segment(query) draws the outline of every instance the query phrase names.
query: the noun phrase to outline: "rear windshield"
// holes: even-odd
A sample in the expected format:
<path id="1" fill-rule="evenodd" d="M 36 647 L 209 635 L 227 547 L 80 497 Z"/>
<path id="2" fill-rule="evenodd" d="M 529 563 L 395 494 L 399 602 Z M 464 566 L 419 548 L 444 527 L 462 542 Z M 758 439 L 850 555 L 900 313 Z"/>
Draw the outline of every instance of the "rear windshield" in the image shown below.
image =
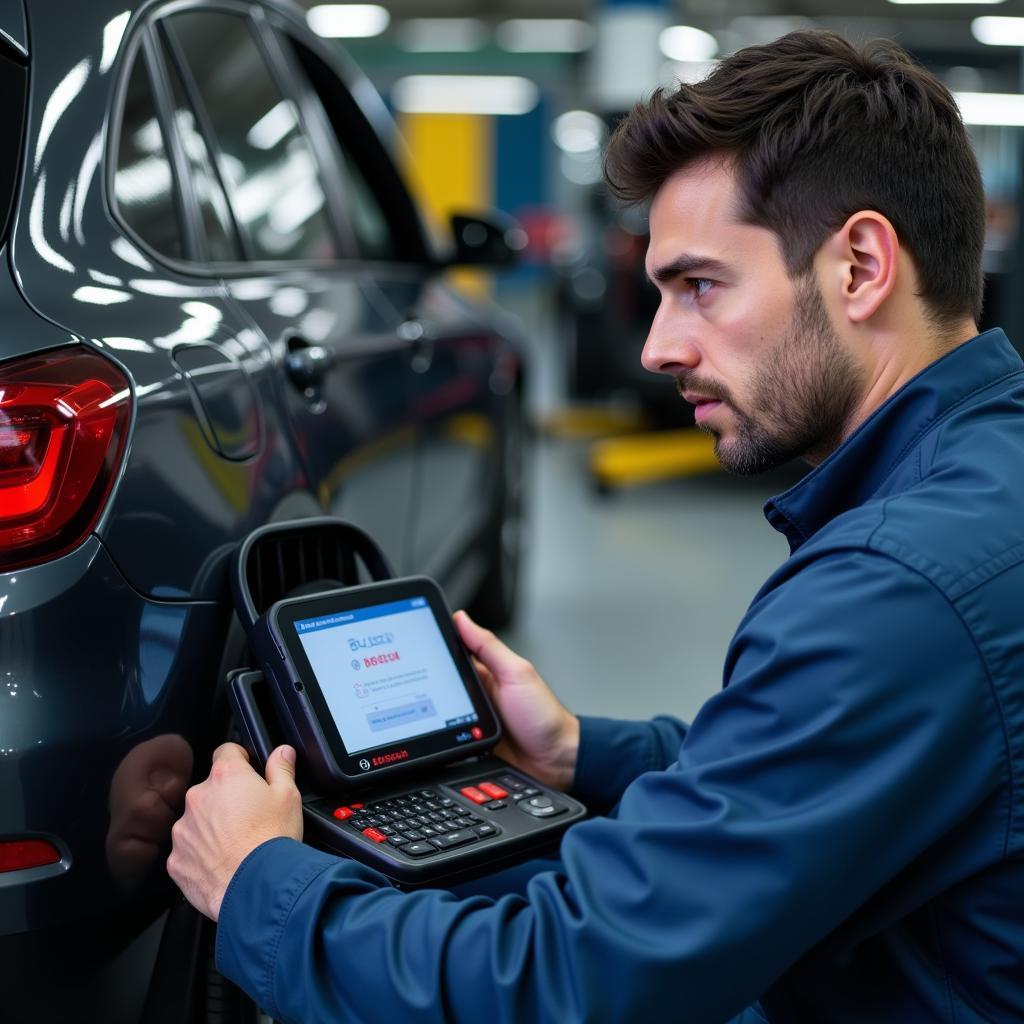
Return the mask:
<path id="1" fill-rule="evenodd" d="M 25 108 L 27 77 L 27 67 L 11 59 L 0 48 L 0 97 L 4 98 L 0 105 L 0 136 L 4 141 L 0 148 L 0 247 L 5 243 L 10 223 L 25 124 Z"/>

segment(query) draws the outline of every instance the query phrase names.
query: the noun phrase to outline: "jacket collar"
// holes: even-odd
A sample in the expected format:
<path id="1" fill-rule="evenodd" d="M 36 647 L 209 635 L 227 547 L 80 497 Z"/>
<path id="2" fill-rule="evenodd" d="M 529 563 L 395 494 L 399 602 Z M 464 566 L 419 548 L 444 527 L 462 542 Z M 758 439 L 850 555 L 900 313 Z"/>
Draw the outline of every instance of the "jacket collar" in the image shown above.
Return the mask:
<path id="1" fill-rule="evenodd" d="M 1021 369 L 1024 364 L 1002 330 L 995 327 L 958 346 L 920 372 L 877 409 L 831 455 L 794 486 L 766 502 L 763 512 L 771 525 L 786 536 L 792 553 L 834 517 L 869 500 L 881 487 L 898 462 L 921 439 L 925 431 L 948 410 L 994 382 Z"/>

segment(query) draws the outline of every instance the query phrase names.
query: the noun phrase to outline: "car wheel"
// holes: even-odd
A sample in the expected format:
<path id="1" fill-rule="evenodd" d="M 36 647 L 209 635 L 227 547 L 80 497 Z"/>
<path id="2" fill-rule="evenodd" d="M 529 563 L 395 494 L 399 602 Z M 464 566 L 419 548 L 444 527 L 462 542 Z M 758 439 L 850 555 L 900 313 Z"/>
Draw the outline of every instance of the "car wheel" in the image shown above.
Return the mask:
<path id="1" fill-rule="evenodd" d="M 498 629 L 507 626 L 514 616 L 517 601 L 524 534 L 525 428 L 521 395 L 517 394 L 509 403 L 502 434 L 502 448 L 493 510 L 484 535 L 484 548 L 487 566 L 481 585 L 467 608 L 472 617 L 489 628 Z"/>

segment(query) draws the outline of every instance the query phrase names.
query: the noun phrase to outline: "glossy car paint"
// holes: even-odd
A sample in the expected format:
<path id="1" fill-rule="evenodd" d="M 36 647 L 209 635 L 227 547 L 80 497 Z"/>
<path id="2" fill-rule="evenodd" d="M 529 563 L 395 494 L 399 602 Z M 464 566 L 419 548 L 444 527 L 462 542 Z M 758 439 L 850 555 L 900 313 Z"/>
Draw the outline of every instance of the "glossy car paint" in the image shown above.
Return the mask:
<path id="1" fill-rule="evenodd" d="M 109 191 L 112 116 L 148 5 L 126 14 L 123 2 L 32 0 L 25 29 L 16 0 L 0 0 L 0 31 L 17 43 L 30 39 L 30 98 L 19 195 L 0 273 L 0 361 L 63 344 L 90 346 L 122 366 L 132 381 L 133 421 L 128 452 L 111 498 L 92 535 L 66 557 L 0 576 L 0 837 L 49 836 L 63 855 L 58 865 L 0 876 L 0 974 L 6 1019 L 54 1020 L 95 996 L 106 1020 L 135 1019 L 130 998 L 92 991 L 115 957 L 159 915 L 174 894 L 163 869 L 169 832 L 186 785 L 204 772 L 211 746 L 223 739 L 226 722 L 217 689 L 224 670 L 243 657 L 232 640 L 226 566 L 232 550 L 250 530 L 271 520 L 329 513 L 351 518 L 376 535 L 396 566 L 437 576 L 455 604 L 472 596 L 485 561 L 479 547 L 498 479 L 501 430 L 521 383 L 521 359 L 496 310 L 475 309 L 449 291 L 428 263 L 247 266 L 216 274 L 161 258 L 131 239 L 113 214 Z M 290 378 L 287 359 L 301 333 L 300 342 L 334 347 L 334 361 L 324 386 L 311 395 Z M 382 109 L 351 67 L 341 71 L 378 126 Z M 306 32 L 300 18 L 281 8 L 294 33 Z M 330 323 L 323 337 L 310 336 L 310 325 Z"/>

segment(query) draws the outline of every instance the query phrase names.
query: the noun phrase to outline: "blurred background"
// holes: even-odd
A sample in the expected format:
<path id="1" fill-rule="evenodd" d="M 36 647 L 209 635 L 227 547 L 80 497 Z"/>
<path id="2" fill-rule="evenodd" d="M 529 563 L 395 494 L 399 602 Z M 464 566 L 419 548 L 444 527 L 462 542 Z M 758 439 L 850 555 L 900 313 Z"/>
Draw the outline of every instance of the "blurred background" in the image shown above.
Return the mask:
<path id="1" fill-rule="evenodd" d="M 643 211 L 622 209 L 607 197 L 600 183 L 600 156 L 610 128 L 634 102 L 659 85 L 700 79 L 722 55 L 803 27 L 827 27 L 858 43 L 876 37 L 894 38 L 945 81 L 957 98 L 981 165 L 988 202 L 985 327 L 1001 324 L 1019 345 L 1024 336 L 1020 291 L 1009 285 L 1020 277 L 1021 127 L 1024 123 L 1024 1 L 830 0 L 663 0 L 390 0 L 382 5 L 307 5 L 310 27 L 353 57 L 383 96 L 401 132 L 405 171 L 415 194 L 439 230 L 454 210 L 498 208 L 516 219 L 527 234 L 519 266 L 499 274 L 463 270 L 452 273 L 457 287 L 518 317 L 529 352 L 529 412 L 534 429 L 530 475 L 528 539 L 517 617 L 504 638 L 535 664 L 574 711 L 634 717 L 666 711 L 689 719 L 721 683 L 721 666 L 730 635 L 762 580 L 786 556 L 786 544 L 762 519 L 763 500 L 799 480 L 800 466 L 746 481 L 719 473 L 672 381 L 643 372 L 638 358 L 658 297 L 642 274 L 648 232 Z"/>

